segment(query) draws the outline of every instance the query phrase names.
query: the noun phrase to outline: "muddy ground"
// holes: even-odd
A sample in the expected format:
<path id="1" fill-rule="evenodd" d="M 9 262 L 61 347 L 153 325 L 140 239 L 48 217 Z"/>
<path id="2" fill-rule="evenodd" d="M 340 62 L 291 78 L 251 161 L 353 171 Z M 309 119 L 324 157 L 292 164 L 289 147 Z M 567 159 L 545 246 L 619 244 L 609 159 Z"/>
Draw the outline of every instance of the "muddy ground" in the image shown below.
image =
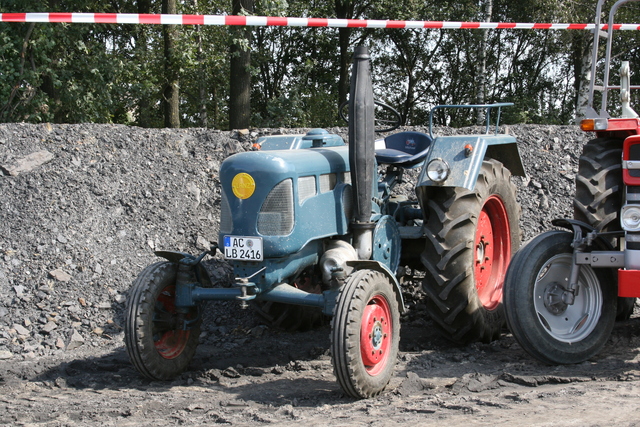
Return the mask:
<path id="1" fill-rule="evenodd" d="M 456 347 L 436 334 L 424 310 L 419 279 L 407 285 L 404 294 L 409 309 L 402 319 L 400 353 L 395 373 L 386 391 L 378 398 L 357 401 L 345 396 L 334 379 L 329 354 L 329 326 L 306 332 L 286 332 L 263 325 L 256 313 L 229 302 L 208 304 L 198 351 L 189 371 L 173 382 L 151 382 L 141 377 L 129 362 L 123 343 L 123 314 L 131 282 L 144 266 L 154 262 L 153 250 L 166 249 L 196 253 L 217 237 L 219 199 L 217 168 L 226 156 L 248 147 L 262 131 L 246 135 L 206 130 L 156 130 L 100 125 L 0 125 L 0 425 L 174 425 L 178 424 L 289 425 L 470 425 L 635 425 L 640 399 L 640 312 L 617 325 L 603 352 L 587 362 L 570 366 L 544 366 L 522 350 L 506 329 L 498 342 Z M 523 211 L 521 226 L 525 240 L 550 227 L 550 219 L 571 214 L 571 201 L 580 147 L 587 137 L 574 127 L 526 125 L 510 127 L 518 138 L 528 177 L 515 178 Z M 221 260 L 209 260 L 214 282 L 224 282 L 229 274 Z M 30 166 L 16 169 L 27 158 L 32 160 Z"/>
<path id="2" fill-rule="evenodd" d="M 152 382 L 142 379 L 129 363 L 121 339 L 116 338 L 111 345 L 57 357 L 47 357 L 26 361 L 0 363 L 0 423 L 8 425 L 88 425 L 141 426 L 226 424 L 237 425 L 341 425 L 348 426 L 383 425 L 572 425 L 581 426 L 638 425 L 637 412 L 640 399 L 640 318 L 619 323 L 603 353 L 592 360 L 575 366 L 546 366 L 531 359 L 508 333 L 492 344 L 475 344 L 465 348 L 455 347 L 432 333 L 427 321 L 417 321 L 403 325 L 400 358 L 389 389 L 377 398 L 357 401 L 344 396 L 334 378 L 328 353 L 328 328 L 305 333 L 289 333 L 266 330 L 258 337 L 242 330 L 232 331 L 233 345 L 205 345 L 200 347 L 191 370 L 172 383 Z"/>

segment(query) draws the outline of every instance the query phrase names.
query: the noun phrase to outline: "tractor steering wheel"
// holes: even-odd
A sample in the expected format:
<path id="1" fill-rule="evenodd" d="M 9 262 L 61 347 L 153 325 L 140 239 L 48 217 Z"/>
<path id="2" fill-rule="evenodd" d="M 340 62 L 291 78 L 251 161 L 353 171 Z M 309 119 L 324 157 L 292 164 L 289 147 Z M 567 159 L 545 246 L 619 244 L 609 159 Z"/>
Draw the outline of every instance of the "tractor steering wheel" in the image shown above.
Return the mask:
<path id="1" fill-rule="evenodd" d="M 402 122 L 402 118 L 399 112 L 392 107 L 384 103 L 378 101 L 374 101 L 374 130 L 376 133 L 393 131 L 403 124 Z M 348 111 L 349 101 L 344 101 L 339 108 L 339 115 L 341 119 L 348 123 Z"/>

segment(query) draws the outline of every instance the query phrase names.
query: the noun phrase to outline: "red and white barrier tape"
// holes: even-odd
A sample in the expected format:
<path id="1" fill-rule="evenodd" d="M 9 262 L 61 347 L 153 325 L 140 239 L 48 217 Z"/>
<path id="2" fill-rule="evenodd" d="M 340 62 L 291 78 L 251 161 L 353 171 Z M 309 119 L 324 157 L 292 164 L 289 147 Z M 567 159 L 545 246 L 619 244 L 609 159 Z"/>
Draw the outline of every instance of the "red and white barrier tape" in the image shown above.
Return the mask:
<path id="1" fill-rule="evenodd" d="M 205 25 L 266 26 L 325 27 L 424 29 L 537 29 L 560 30 L 591 30 L 595 28 L 595 24 L 543 23 L 510 23 L 476 22 L 424 21 L 344 19 L 281 17 L 251 16 L 221 15 L 186 15 L 164 14 L 130 14 L 108 13 L 0 13 L 0 22 L 79 23 L 134 24 L 189 25 Z M 640 30 L 640 24 L 614 24 L 614 30 Z M 607 29 L 607 24 L 600 26 L 603 31 Z"/>

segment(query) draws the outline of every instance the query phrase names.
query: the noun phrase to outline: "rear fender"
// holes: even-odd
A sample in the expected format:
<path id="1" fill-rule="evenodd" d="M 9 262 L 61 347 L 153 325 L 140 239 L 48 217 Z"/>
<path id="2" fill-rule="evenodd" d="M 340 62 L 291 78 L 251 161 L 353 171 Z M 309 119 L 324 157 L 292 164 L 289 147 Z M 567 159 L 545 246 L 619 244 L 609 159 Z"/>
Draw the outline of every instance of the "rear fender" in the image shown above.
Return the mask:
<path id="1" fill-rule="evenodd" d="M 417 186 L 461 187 L 470 190 L 474 189 L 483 161 L 486 157 L 493 158 L 501 162 L 510 170 L 513 175 L 525 176 L 524 167 L 517 147 L 516 138 L 511 135 L 502 134 L 498 135 L 489 134 L 485 135 L 469 135 L 439 136 L 435 139 L 419 176 Z M 426 173 L 426 167 L 433 159 L 440 159 L 447 163 L 450 169 L 450 174 L 444 182 L 438 183 L 429 179 Z"/>

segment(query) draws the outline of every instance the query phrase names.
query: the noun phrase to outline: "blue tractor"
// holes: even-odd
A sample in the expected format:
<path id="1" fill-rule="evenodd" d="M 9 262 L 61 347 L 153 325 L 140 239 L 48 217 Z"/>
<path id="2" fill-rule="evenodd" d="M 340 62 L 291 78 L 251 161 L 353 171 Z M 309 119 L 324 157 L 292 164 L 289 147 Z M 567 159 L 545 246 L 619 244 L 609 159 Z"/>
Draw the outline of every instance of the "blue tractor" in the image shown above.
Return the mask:
<path id="1" fill-rule="evenodd" d="M 503 325 L 502 284 L 509 260 L 520 244 L 519 214 L 511 173 L 524 175 L 514 136 L 498 133 L 500 110 L 505 104 L 473 106 L 486 110 L 485 134 L 441 137 L 417 132 L 398 132 L 376 142 L 373 94 L 367 48 L 357 47 L 354 57 L 349 108 L 349 145 L 339 136 L 317 128 L 304 135 L 276 136 L 257 141 L 261 150 L 238 153 L 225 160 L 220 169 L 222 188 L 219 243 L 198 257 L 178 252 L 156 252 L 164 261 L 148 266 L 134 282 L 129 300 L 125 330 L 127 351 L 135 367 L 147 378 L 163 380 L 175 377 L 186 369 L 197 348 L 201 321 L 199 303 L 206 300 L 236 300 L 243 304 L 253 302 L 268 310 L 276 306 L 311 308 L 331 317 L 331 352 L 335 375 L 346 395 L 364 399 L 381 393 L 391 378 L 398 351 L 401 313 L 405 310 L 399 276 L 404 267 L 425 271 L 426 304 L 437 328 L 447 337 L 459 343 L 495 339 Z M 211 288 L 200 260 L 219 249 L 233 267 L 236 282 L 229 288 Z M 415 200 L 394 194 L 393 189 L 403 181 L 403 173 L 409 168 L 420 168 Z M 289 316 L 305 316 L 305 309 L 288 311 Z M 495 132 L 490 132 L 492 116 L 494 112 Z"/>

